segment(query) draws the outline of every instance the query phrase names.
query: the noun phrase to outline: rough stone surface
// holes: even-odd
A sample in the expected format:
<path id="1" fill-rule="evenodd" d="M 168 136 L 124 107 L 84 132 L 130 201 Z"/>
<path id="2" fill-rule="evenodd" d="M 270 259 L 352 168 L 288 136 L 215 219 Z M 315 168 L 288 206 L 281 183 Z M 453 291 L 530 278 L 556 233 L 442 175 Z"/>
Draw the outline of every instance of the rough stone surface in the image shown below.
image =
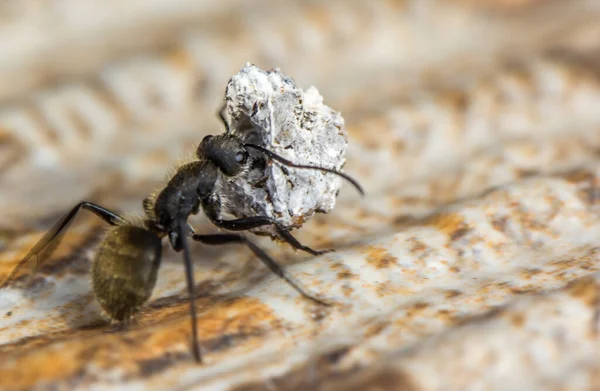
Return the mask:
<path id="1" fill-rule="evenodd" d="M 295 85 L 294 81 L 278 70 L 264 71 L 255 66 L 249 64 L 229 80 L 225 95 L 226 107 L 230 120 L 230 131 L 240 136 L 247 142 L 259 145 L 296 164 L 323 167 L 340 171 L 344 164 L 348 141 L 343 119 L 339 113 L 324 105 L 322 97 L 314 86 L 304 91 Z M 316 212 L 327 213 L 334 207 L 337 194 L 341 185 L 341 179 L 333 174 L 320 171 L 287 167 L 265 158 L 262 153 L 253 150 L 252 156 L 263 163 L 242 178 L 221 184 L 221 192 L 227 201 L 226 211 L 239 218 L 261 215 L 271 217 L 287 228 L 298 228 Z M 255 231 L 273 232 L 273 228 L 262 228 Z"/>
<path id="2" fill-rule="evenodd" d="M 200 335 L 205 361 L 201 367 L 193 363 L 189 349 L 190 327 L 181 256 L 166 248 L 154 295 L 135 323 L 123 331 L 108 325 L 91 291 L 88 268 L 104 226 L 89 214 L 81 214 L 55 253 L 30 280 L 21 277 L 0 293 L 0 390 L 412 390 L 600 390 L 599 328 L 600 148 L 600 9 L 595 1 L 335 1 L 105 1 L 101 10 L 93 2 L 24 0 L 0 5 L 0 242 L 0 281 L 57 219 L 78 200 L 88 199 L 122 212 L 141 213 L 143 198 L 158 185 L 180 156 L 191 153 L 205 135 L 223 132 L 216 115 L 228 81 L 248 60 L 263 69 L 281 68 L 301 86 L 317 85 L 326 104 L 343 114 L 348 135 L 345 171 L 357 177 L 368 193 L 362 200 L 344 185 L 331 213 L 315 215 L 293 234 L 315 249 L 334 248 L 338 251 L 313 258 L 263 237 L 252 237 L 307 289 L 333 302 L 327 309 L 307 301 L 269 272 L 245 248 L 193 246 Z M 200 217 L 190 220 L 198 232 L 213 233 L 217 230 Z"/>

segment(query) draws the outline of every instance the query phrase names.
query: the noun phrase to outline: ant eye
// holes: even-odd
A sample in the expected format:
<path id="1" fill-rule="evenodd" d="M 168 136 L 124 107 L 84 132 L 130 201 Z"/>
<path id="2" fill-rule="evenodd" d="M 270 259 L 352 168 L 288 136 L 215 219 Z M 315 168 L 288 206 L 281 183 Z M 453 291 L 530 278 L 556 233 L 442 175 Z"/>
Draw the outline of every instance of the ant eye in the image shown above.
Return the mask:
<path id="1" fill-rule="evenodd" d="M 235 158 L 236 162 L 241 164 L 245 163 L 245 162 L 247 158 L 247 153 L 241 151 L 236 153 Z"/>

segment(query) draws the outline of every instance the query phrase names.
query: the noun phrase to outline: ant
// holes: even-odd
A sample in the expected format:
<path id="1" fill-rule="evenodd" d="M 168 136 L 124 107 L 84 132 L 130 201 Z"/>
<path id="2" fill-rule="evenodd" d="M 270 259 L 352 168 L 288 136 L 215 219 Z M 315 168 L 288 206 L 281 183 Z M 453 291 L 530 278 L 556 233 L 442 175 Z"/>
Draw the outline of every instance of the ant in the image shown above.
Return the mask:
<path id="1" fill-rule="evenodd" d="M 323 167 L 295 164 L 258 145 L 243 142 L 241 138 L 230 133 L 221 110 L 220 116 L 227 126 L 227 132 L 216 136 L 206 136 L 197 148 L 196 155 L 197 159 L 181 166 L 160 191 L 144 199 L 143 203 L 145 215 L 142 219 L 127 219 L 99 205 L 86 201 L 78 203 L 49 230 L 19 263 L 4 282 L 3 288 L 33 256 L 36 260 L 36 267 L 53 252 L 60 242 L 70 223 L 81 209 L 90 211 L 112 227 L 99 245 L 91 269 L 93 291 L 103 309 L 113 322 L 127 323 L 149 299 L 155 286 L 162 253 L 162 238 L 167 237 L 173 250 L 183 253 L 192 327 L 192 354 L 197 362 L 201 362 L 194 298 L 194 280 L 188 238 L 206 245 L 244 244 L 275 274 L 286 282 L 305 298 L 323 305 L 327 303 L 303 291 L 269 255 L 243 235 L 232 233 L 208 234 L 197 234 L 187 221 L 190 216 L 198 214 L 201 208 L 213 224 L 228 231 L 242 231 L 269 225 L 275 226 L 279 235 L 295 249 L 318 255 L 328 251 L 316 251 L 304 246 L 293 237 L 286 228 L 267 216 L 258 216 L 228 220 L 220 219 L 221 202 L 217 184 L 219 180 L 229 180 L 242 176 L 249 171 L 253 160 L 248 151 L 253 149 L 282 164 L 293 168 L 318 170 L 337 175 L 347 180 L 363 195 L 363 189 L 355 180 L 343 173 Z"/>

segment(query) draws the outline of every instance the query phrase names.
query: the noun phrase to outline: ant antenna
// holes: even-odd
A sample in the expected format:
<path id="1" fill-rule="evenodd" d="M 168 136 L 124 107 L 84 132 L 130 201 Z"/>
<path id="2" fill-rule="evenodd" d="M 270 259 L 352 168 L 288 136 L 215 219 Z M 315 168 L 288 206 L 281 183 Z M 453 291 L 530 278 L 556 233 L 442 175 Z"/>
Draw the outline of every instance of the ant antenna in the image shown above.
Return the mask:
<path id="1" fill-rule="evenodd" d="M 226 104 L 223 104 L 220 109 L 219 108 L 218 115 L 219 117 L 226 129 L 226 133 L 229 134 L 231 133 L 231 130 L 225 114 L 226 112 L 227 107 Z"/>
<path id="2" fill-rule="evenodd" d="M 364 196 L 364 191 L 360 184 L 353 178 L 343 173 L 336 170 L 317 166 L 303 165 L 296 164 L 258 145 L 247 143 L 243 143 L 244 147 L 249 147 L 257 150 L 263 153 L 269 157 L 287 166 L 304 169 L 313 169 L 335 174 L 345 179 L 353 185 L 361 195 Z"/>

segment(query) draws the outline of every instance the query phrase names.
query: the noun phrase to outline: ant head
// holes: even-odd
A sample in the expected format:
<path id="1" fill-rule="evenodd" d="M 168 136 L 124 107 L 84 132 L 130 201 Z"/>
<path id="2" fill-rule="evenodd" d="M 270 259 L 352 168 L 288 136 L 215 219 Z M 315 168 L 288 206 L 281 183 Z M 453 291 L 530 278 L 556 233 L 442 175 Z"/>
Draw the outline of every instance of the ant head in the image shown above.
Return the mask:
<path id="1" fill-rule="evenodd" d="M 244 172 L 249 165 L 250 161 L 249 154 L 240 138 L 231 134 L 222 134 L 215 136 L 206 136 L 202 141 L 197 150 L 196 154 L 199 159 L 205 159 L 210 161 L 216 165 L 226 176 L 234 177 Z"/>

